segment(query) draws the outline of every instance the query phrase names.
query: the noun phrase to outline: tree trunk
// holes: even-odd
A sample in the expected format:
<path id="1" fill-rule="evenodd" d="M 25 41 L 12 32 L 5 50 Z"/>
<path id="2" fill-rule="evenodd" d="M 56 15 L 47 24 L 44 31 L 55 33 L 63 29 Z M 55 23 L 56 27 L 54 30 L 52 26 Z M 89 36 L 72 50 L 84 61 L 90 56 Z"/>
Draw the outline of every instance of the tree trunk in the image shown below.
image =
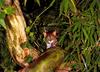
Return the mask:
<path id="1" fill-rule="evenodd" d="M 29 63 L 25 62 L 24 57 L 25 59 L 25 53 L 21 46 L 20 45 L 25 42 L 27 41 L 27 39 L 25 31 L 26 23 L 24 18 L 20 7 L 19 2 L 18 0 L 12 0 L 14 1 L 10 0 L 5 0 L 5 5 L 9 6 L 9 5 L 13 7 L 15 9 L 15 13 L 10 15 L 6 16 L 5 20 L 7 27 L 6 32 L 7 38 L 8 48 L 10 53 L 12 57 L 16 63 L 23 67 L 23 66 L 27 66 L 28 64 Z M 39 54 L 37 50 L 35 49 L 33 49 L 33 53 L 34 51 L 33 56 L 34 57 L 35 56 L 36 57 L 37 56 L 38 58 L 38 54 Z M 25 50 L 27 50 L 26 48 Z M 29 49 L 28 51 L 30 51 Z"/>

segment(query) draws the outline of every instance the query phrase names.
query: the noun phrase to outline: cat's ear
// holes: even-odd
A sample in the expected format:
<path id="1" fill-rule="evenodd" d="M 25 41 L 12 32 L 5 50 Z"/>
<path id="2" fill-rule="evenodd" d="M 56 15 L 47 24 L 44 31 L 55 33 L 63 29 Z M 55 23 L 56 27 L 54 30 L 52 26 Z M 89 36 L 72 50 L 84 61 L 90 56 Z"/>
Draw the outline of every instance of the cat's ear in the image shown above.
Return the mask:
<path id="1" fill-rule="evenodd" d="M 44 37 L 48 36 L 47 35 L 47 33 L 45 32 L 43 32 Z"/>
<path id="2" fill-rule="evenodd" d="M 55 32 L 54 30 L 52 34 L 55 36 L 56 36 L 56 32 L 57 34 L 56 29 Z"/>

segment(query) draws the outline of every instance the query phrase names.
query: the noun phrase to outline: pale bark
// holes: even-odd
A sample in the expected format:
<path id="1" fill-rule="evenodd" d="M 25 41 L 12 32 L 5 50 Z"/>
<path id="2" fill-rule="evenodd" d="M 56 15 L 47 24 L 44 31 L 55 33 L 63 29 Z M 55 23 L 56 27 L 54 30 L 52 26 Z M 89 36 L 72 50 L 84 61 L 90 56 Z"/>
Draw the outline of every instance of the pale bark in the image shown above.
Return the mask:
<path id="1" fill-rule="evenodd" d="M 25 56 L 25 52 L 24 51 L 20 45 L 25 42 L 27 41 L 27 39 L 25 31 L 26 23 L 20 7 L 19 2 L 18 0 L 13 0 L 15 2 L 11 2 L 13 1 L 11 0 L 5 0 L 5 5 L 7 6 L 11 5 L 9 6 L 12 6 L 15 10 L 14 14 L 13 14 L 6 16 L 5 22 L 6 22 L 7 27 L 6 31 L 7 39 L 8 47 L 9 51 L 15 62 L 19 64 L 21 66 L 28 66 L 28 63 L 24 61 Z M 34 57 L 32 58 L 36 57 L 34 58 L 38 57 L 38 53 L 39 54 L 37 50 L 35 49 L 33 49 L 33 53 L 34 52 L 32 56 Z"/>

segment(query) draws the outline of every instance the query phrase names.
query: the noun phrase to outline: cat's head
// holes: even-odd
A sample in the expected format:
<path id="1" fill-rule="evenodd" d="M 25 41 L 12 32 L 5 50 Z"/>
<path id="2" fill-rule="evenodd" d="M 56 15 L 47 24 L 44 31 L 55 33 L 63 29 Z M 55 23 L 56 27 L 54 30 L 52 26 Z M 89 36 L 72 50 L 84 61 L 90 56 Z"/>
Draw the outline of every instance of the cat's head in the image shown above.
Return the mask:
<path id="1" fill-rule="evenodd" d="M 47 48 L 51 48 L 56 47 L 57 43 L 57 35 L 56 31 L 52 31 L 48 32 L 43 32 L 44 37 L 47 47 Z"/>

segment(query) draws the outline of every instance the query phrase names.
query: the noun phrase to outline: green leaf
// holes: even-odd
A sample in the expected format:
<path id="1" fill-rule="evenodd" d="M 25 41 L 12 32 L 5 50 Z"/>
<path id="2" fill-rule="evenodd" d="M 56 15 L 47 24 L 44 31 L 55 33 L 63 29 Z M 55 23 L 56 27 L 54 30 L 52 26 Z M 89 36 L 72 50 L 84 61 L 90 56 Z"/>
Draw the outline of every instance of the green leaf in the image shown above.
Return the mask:
<path id="1" fill-rule="evenodd" d="M 73 36 L 73 41 L 78 40 L 79 40 L 80 36 L 80 34 L 79 33 L 75 33 Z"/>
<path id="2" fill-rule="evenodd" d="M 64 10 L 65 16 L 67 13 L 69 4 L 69 0 L 64 0 Z"/>
<path id="3" fill-rule="evenodd" d="M 0 0 L 0 9 L 4 4 L 4 0 Z"/>
<path id="4" fill-rule="evenodd" d="M 77 13 L 77 8 L 76 7 L 75 0 L 70 0 L 69 6 L 70 4 L 70 10 L 71 8 L 72 12 Z"/>
<path id="5" fill-rule="evenodd" d="M 35 1 L 40 7 L 40 0 L 35 0 Z"/>
<path id="6" fill-rule="evenodd" d="M 33 57 L 31 56 L 29 56 L 25 58 L 25 61 L 29 63 L 32 61 Z"/>
<path id="7" fill-rule="evenodd" d="M 26 29 L 26 32 L 29 33 L 30 32 L 30 28 L 29 25 Z"/>
<path id="8" fill-rule="evenodd" d="M 76 22 L 72 31 L 73 32 L 75 32 L 78 28 L 80 23 L 77 22 L 77 24 Z"/>
<path id="9" fill-rule="evenodd" d="M 4 26 L 4 29 L 6 29 L 6 25 L 4 19 L 0 19 L 0 24 L 3 28 Z"/>
<path id="10" fill-rule="evenodd" d="M 100 0 L 95 0 L 97 1 L 97 5 L 100 11 Z"/>
<path id="11" fill-rule="evenodd" d="M 8 14 L 9 15 L 15 12 L 15 9 L 10 6 L 8 8 L 7 6 L 4 10 L 5 14 Z"/>
<path id="12" fill-rule="evenodd" d="M 83 53 L 85 58 L 86 58 L 86 64 L 89 65 L 90 65 L 91 57 L 91 53 L 89 49 L 87 48 L 89 47 L 85 48 L 84 49 L 82 52 Z"/>
<path id="13" fill-rule="evenodd" d="M 91 54 L 89 50 L 87 50 L 86 59 L 87 66 L 88 65 L 90 65 L 91 58 Z"/>
<path id="14" fill-rule="evenodd" d="M 88 35 L 85 29 L 83 27 L 82 30 L 84 34 L 86 41 L 88 39 Z"/>
<path id="15" fill-rule="evenodd" d="M 65 0 L 62 0 L 61 4 L 60 5 L 60 12 L 59 16 L 61 16 L 61 14 L 62 14 L 64 9 L 63 8 L 63 1 Z"/>
<path id="16" fill-rule="evenodd" d="M 69 0 L 62 0 L 61 4 L 60 5 L 60 14 L 58 15 L 60 15 L 64 12 L 66 16 L 68 10 L 69 4 Z"/>
<path id="17" fill-rule="evenodd" d="M 33 37 L 34 33 L 35 32 L 30 32 L 29 36 L 32 37 Z"/>
<path id="18" fill-rule="evenodd" d="M 92 16 L 94 13 L 94 9 L 96 2 L 96 0 L 94 0 L 91 4 L 89 9 L 90 9 Z"/>
<path id="19" fill-rule="evenodd" d="M 90 4 L 90 8 L 92 8 L 93 9 L 96 3 L 96 0 L 92 0 L 94 1 Z"/>
<path id="20" fill-rule="evenodd" d="M 4 12 L 0 12 L 0 19 L 4 19 L 5 17 L 5 13 Z"/>
<path id="21" fill-rule="evenodd" d="M 95 35 L 94 37 L 95 33 L 96 33 L 94 28 L 91 28 L 90 31 L 89 40 L 91 44 L 95 44 L 95 37 L 94 39 Z"/>
<path id="22" fill-rule="evenodd" d="M 60 37 L 59 44 L 61 44 L 61 46 L 62 46 L 65 39 L 66 33 L 65 33 Z"/>

